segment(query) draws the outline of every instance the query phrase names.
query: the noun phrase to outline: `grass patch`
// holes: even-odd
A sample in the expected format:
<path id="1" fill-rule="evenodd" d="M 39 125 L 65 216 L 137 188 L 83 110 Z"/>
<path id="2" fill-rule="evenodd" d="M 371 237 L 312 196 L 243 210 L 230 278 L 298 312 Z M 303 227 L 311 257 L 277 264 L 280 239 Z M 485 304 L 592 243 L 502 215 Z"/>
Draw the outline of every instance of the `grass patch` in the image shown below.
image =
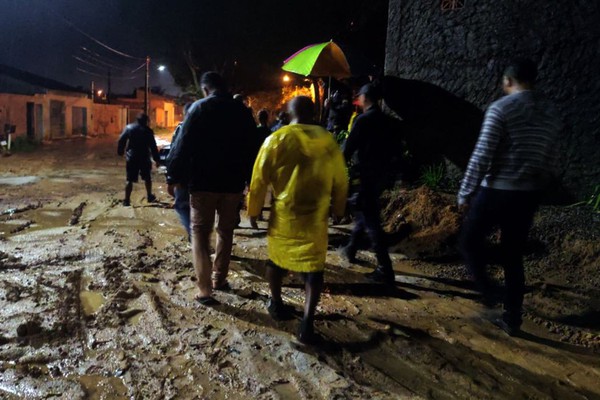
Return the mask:
<path id="1" fill-rule="evenodd" d="M 445 166 L 442 164 L 435 165 L 431 165 L 423 168 L 421 176 L 419 180 L 420 183 L 434 190 L 439 189 L 442 185 L 445 175 Z"/>

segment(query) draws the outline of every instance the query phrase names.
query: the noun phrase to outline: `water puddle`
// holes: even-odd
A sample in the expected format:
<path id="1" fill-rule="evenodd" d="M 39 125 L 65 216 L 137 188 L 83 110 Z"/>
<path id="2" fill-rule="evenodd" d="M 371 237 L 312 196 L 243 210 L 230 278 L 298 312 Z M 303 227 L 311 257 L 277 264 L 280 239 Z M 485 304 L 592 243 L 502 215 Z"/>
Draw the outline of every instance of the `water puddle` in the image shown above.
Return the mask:
<path id="1" fill-rule="evenodd" d="M 87 396 L 86 398 L 90 400 L 110 399 L 113 400 L 127 400 L 129 397 L 128 389 L 124 383 L 120 378 L 112 377 L 106 377 L 98 375 L 87 375 L 79 377 L 79 380 L 85 391 Z"/>
<path id="2" fill-rule="evenodd" d="M 102 293 L 94 291 L 80 291 L 80 299 L 84 315 L 89 316 L 95 314 L 102 306 L 106 300 L 102 294 Z"/>
<path id="3" fill-rule="evenodd" d="M 22 176 L 18 177 L 0 177 L 0 185 L 18 186 L 30 184 L 38 182 L 40 178 L 36 176 Z"/>
<path id="4" fill-rule="evenodd" d="M 63 227 L 67 227 L 69 223 L 72 214 L 72 210 L 68 209 L 50 209 L 38 208 L 40 209 L 30 210 L 18 214 L 18 219 L 16 215 L 8 214 L 0 218 L 0 237 L 5 237 L 27 230 L 28 232 L 52 228 Z"/>

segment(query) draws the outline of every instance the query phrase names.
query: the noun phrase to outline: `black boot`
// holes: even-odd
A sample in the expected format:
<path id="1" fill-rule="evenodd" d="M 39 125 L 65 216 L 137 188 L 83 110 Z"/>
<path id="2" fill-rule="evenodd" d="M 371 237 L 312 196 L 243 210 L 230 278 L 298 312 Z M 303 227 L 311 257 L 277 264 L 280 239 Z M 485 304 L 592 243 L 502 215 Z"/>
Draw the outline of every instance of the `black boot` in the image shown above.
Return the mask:
<path id="1" fill-rule="evenodd" d="M 379 283 L 387 284 L 391 285 L 395 283 L 395 275 L 392 269 L 388 267 L 378 266 L 373 272 L 365 274 L 365 276 L 368 280 Z"/>

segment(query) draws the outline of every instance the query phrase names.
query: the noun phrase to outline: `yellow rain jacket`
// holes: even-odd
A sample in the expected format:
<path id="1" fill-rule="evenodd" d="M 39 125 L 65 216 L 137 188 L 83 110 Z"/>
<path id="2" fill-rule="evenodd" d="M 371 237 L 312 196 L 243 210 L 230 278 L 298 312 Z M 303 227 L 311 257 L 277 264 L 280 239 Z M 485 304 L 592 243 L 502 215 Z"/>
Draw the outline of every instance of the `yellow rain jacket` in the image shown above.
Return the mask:
<path id="1" fill-rule="evenodd" d="M 268 249 L 271 260 L 282 268 L 298 272 L 314 272 L 323 271 L 328 247 L 328 222 L 330 207 L 333 213 L 339 216 L 344 214 L 348 188 L 344 158 L 338 146 L 329 132 L 317 125 L 294 124 L 282 128 L 267 138 L 261 148 L 255 163 L 248 198 L 248 216 L 258 216 L 262 209 L 267 189 L 271 185 L 273 189 L 273 201 L 268 232 Z"/>

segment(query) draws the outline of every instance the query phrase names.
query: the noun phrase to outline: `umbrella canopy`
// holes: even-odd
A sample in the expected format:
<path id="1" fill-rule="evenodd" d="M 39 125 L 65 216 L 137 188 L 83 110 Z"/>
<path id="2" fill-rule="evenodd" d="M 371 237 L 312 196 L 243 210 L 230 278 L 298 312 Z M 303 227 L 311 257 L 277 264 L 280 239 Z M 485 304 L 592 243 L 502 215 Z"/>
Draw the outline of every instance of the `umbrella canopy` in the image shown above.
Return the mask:
<path id="1" fill-rule="evenodd" d="M 300 50 L 284 61 L 283 70 L 306 76 L 344 78 L 351 76 L 350 67 L 344 53 L 338 45 L 332 41 L 328 42 L 310 45 Z"/>

